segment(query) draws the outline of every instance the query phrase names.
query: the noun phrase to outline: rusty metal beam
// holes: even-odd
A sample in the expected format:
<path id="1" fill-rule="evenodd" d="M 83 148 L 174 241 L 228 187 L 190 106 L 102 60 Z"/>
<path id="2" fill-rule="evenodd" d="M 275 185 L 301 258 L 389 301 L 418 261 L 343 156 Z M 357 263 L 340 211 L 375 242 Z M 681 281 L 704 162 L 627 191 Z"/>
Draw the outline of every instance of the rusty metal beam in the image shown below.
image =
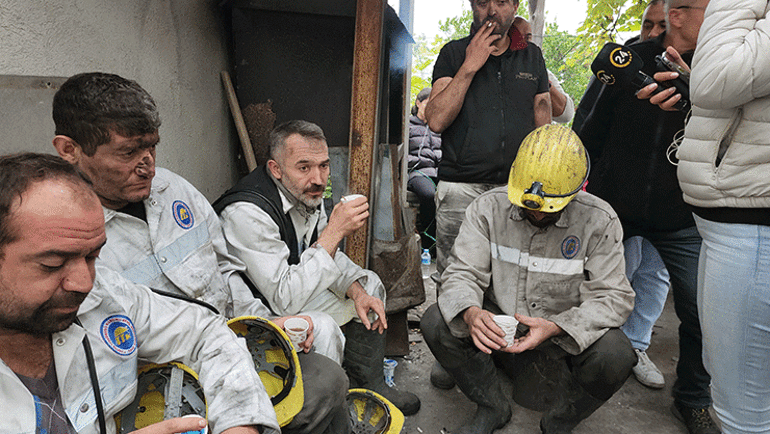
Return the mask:
<path id="1" fill-rule="evenodd" d="M 349 189 L 351 193 L 363 194 L 372 199 L 372 170 L 375 151 L 379 136 L 378 125 L 381 73 L 383 20 L 386 3 L 382 0 L 357 0 L 354 51 L 352 89 L 349 166 Z M 367 267 L 369 235 L 372 221 L 370 217 L 368 225 L 349 236 L 346 242 L 346 253 L 354 262 L 363 267 Z"/>

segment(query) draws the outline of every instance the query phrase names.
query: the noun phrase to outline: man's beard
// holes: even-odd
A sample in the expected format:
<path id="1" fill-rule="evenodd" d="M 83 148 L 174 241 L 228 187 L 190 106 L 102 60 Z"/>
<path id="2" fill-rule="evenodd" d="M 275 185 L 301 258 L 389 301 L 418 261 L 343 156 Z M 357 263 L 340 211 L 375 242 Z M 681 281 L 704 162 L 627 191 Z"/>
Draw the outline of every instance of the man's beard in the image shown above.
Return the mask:
<path id="1" fill-rule="evenodd" d="M 525 209 L 521 207 L 521 215 L 532 225 L 541 229 L 556 223 L 560 219 L 561 211 L 554 213 L 544 213 L 545 215 L 541 220 L 537 220 Z"/>
<path id="2" fill-rule="evenodd" d="M 321 205 L 324 196 L 320 196 L 316 198 L 312 198 L 305 193 L 310 193 L 323 192 L 323 187 L 319 190 L 315 189 L 316 188 L 311 188 L 311 189 L 304 191 L 302 195 L 300 195 L 299 199 L 305 206 L 309 208 L 314 209 Z"/>
<path id="3" fill-rule="evenodd" d="M 65 330 L 73 323 L 77 316 L 77 309 L 71 313 L 55 313 L 53 310 L 60 307 L 70 307 L 79 306 L 87 296 L 87 293 L 73 292 L 67 292 L 64 297 L 57 299 L 50 299 L 38 307 L 30 314 L 25 316 L 20 316 L 24 313 L 14 312 L 14 315 L 8 316 L 5 313 L 0 316 L 0 328 L 8 330 L 14 330 L 37 336 L 44 336 Z"/>

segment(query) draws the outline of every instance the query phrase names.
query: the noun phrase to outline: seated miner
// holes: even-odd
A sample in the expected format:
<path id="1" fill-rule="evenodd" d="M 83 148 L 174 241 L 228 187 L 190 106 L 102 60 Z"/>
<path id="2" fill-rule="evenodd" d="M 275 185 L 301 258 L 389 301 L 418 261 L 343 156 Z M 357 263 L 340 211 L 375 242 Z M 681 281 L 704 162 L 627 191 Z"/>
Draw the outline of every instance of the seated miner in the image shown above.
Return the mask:
<path id="1" fill-rule="evenodd" d="M 140 361 L 156 363 L 180 362 L 196 371 L 207 400 L 210 433 L 279 433 L 276 415 L 249 353 L 220 318 L 201 306 L 156 295 L 145 286 L 132 283 L 111 270 L 94 264 L 107 239 L 102 208 L 97 196 L 71 165 L 54 155 L 24 154 L 0 157 L 0 364 L 0 408 L 4 409 L 0 424 L 1 433 L 117 433 L 115 415 L 131 404 L 137 392 L 137 366 Z M 136 431 L 148 434 L 168 434 L 198 430 L 207 424 L 200 417 L 170 419 Z"/>
<path id="2" fill-rule="evenodd" d="M 327 220 L 322 197 L 330 172 L 330 160 L 325 136 L 320 127 L 310 122 L 295 120 L 278 125 L 269 135 L 269 159 L 266 165 L 258 167 L 216 201 L 213 206 L 219 212 L 229 251 L 246 264 L 248 276 L 277 314 L 292 315 L 302 311 L 319 311 L 329 314 L 344 330 L 346 338 L 343 363 L 352 387 L 368 388 L 382 395 L 408 416 L 419 411 L 420 402 L 416 395 L 389 387 L 384 383 L 383 370 L 386 320 L 384 307 L 385 291 L 382 283 L 376 274 L 357 265 L 337 248 L 343 239 L 364 225 L 368 216 L 368 202 L 364 196 L 338 203 Z"/>
<path id="3" fill-rule="evenodd" d="M 112 74 L 86 73 L 70 77 L 54 95 L 53 112 L 56 134 L 53 143 L 60 156 L 72 164 L 90 181 L 103 206 L 108 243 L 101 250 L 98 263 L 117 271 L 127 279 L 167 293 L 208 303 L 226 317 L 258 316 L 272 320 L 281 328 L 287 318 L 274 315 L 250 290 L 239 273 L 245 269 L 244 265 L 228 253 L 218 217 L 203 194 L 183 178 L 167 170 L 154 167 L 160 120 L 157 108 L 151 96 L 135 82 Z M 322 313 L 303 315 L 313 328 L 306 341 L 300 344 L 298 350 L 305 397 L 303 409 L 282 432 L 338 432 L 335 424 L 347 424 L 346 409 L 347 378 L 339 364 L 344 338 L 331 317 Z M 311 351 L 314 340 L 316 351 Z"/>
<path id="4" fill-rule="evenodd" d="M 441 277 L 443 291 L 421 319 L 421 327 L 427 343 L 439 363 L 452 375 L 460 390 L 479 407 L 470 423 L 461 429 L 461 433 L 489 433 L 505 425 L 511 419 L 511 407 L 501 388 L 497 365 L 516 382 L 517 363 L 530 363 L 533 353 L 542 352 L 551 363 L 562 367 L 563 376 L 551 379 L 556 397 L 541 419 L 540 426 L 543 433 L 568 433 L 603 404 L 619 389 L 630 374 L 637 359 L 628 340 L 619 328 L 632 310 L 634 294 L 625 276 L 621 225 L 608 203 L 580 190 L 589 172 L 586 152 L 575 133 L 557 124 L 537 128 L 524 139 L 512 166 L 507 187 L 499 187 L 483 194 L 470 204 L 454 245 L 448 266 Z M 516 337 L 508 337 L 493 317 L 500 314 L 514 317 L 519 322 Z"/>

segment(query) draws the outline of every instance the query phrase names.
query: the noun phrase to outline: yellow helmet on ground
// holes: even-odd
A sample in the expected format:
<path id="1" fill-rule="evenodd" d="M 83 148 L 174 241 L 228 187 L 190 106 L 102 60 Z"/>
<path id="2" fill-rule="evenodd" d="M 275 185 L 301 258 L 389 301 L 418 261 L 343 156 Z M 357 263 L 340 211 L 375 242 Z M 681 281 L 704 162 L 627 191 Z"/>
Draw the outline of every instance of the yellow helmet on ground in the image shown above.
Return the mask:
<path id="1" fill-rule="evenodd" d="M 551 213 L 560 211 L 572 200 L 587 180 L 590 168 L 587 152 L 576 133 L 570 129 L 559 125 L 544 125 L 532 131 L 522 142 L 510 171 L 508 186 L 508 198 L 513 204 L 526 209 Z"/>
<path id="2" fill-rule="evenodd" d="M 114 417 L 121 434 L 134 431 L 164 420 L 187 415 L 197 415 L 207 418 L 207 408 L 204 393 L 198 381 L 198 375 L 189 367 L 180 363 L 174 362 L 160 365 L 149 364 L 139 369 L 137 390 L 135 400 Z"/>
<path id="3" fill-rule="evenodd" d="M 404 421 L 404 416 L 401 411 L 381 395 L 368 389 L 363 389 L 358 388 L 348 390 L 347 403 L 352 424 L 352 430 L 353 434 L 399 434 L 402 429 Z"/>
<path id="4" fill-rule="evenodd" d="M 283 330 L 272 322 L 263 318 L 255 316 L 242 316 L 231 319 L 227 323 L 236 335 L 245 339 L 248 349 L 252 356 L 257 371 L 271 399 L 280 427 L 289 424 L 304 405 L 304 391 L 300 366 L 297 354 L 290 340 Z"/>

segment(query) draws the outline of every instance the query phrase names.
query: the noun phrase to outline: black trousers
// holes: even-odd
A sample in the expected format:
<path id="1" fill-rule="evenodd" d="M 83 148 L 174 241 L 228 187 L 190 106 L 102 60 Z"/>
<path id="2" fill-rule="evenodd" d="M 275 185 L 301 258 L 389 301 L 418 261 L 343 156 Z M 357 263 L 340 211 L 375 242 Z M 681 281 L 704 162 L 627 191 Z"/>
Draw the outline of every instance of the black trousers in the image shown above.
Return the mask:
<path id="1" fill-rule="evenodd" d="M 591 396 L 600 400 L 606 401 L 624 384 L 637 360 L 629 340 L 621 330 L 613 328 L 580 354 L 571 355 L 550 341 L 546 341 L 536 349 L 519 354 L 513 354 L 496 351 L 491 355 L 496 365 L 513 380 L 515 387 L 527 387 L 532 384 L 531 374 L 527 374 L 529 378 L 516 378 L 523 372 L 549 372 L 540 369 L 528 370 L 524 364 L 539 363 L 545 362 L 551 364 L 550 369 L 561 364 L 563 368 L 568 370 L 574 380 Z M 452 335 L 435 303 L 424 314 L 421 321 L 421 326 L 424 337 L 433 354 L 442 366 L 449 369 L 462 368 L 473 371 L 473 366 L 467 366 L 470 359 L 480 353 L 470 338 L 458 338 Z M 556 394 L 567 393 L 568 386 L 560 379 L 554 378 L 551 384 Z M 535 393 L 536 391 L 518 390 L 519 394 Z M 477 378 L 481 384 L 489 379 Z"/>

